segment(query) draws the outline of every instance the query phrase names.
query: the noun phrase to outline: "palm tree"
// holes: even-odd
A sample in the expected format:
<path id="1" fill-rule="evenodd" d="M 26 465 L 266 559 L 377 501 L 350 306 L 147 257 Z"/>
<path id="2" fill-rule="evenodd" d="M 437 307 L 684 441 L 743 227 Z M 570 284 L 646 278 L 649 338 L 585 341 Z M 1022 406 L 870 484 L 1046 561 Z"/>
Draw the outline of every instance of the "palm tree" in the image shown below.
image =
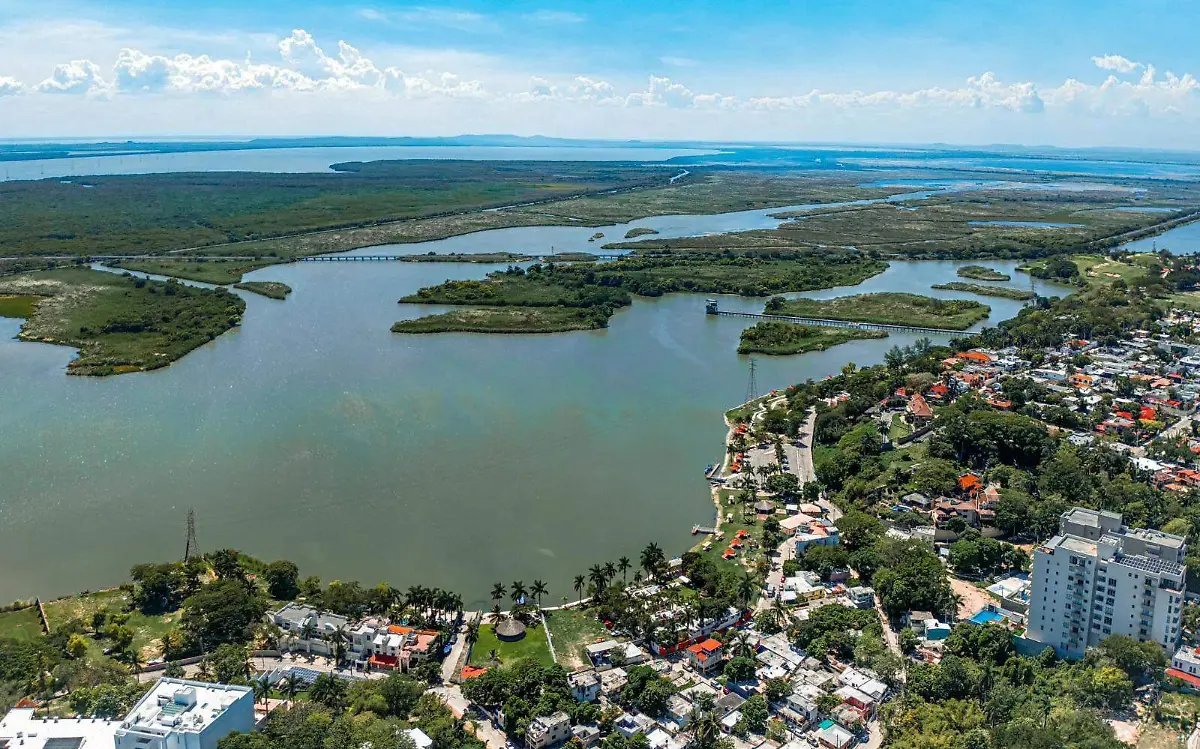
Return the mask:
<path id="1" fill-rule="evenodd" d="M 627 572 L 632 566 L 629 558 L 625 556 L 621 556 L 618 561 L 617 565 L 622 575 L 623 581 L 626 581 Z"/>
<path id="2" fill-rule="evenodd" d="M 643 579 L 643 574 L 640 570 L 635 572 L 634 577 L 634 583 L 637 584 L 641 583 Z"/>
<path id="3" fill-rule="evenodd" d="M 536 600 L 540 609 L 542 597 L 548 592 L 548 588 L 544 582 L 540 580 L 535 580 L 532 585 L 531 589 L 531 593 Z"/>
<path id="4" fill-rule="evenodd" d="M 124 656 L 135 676 L 140 674 L 143 663 L 141 656 L 140 650 L 135 647 L 131 646 L 125 651 Z"/>
<path id="5" fill-rule="evenodd" d="M 475 643 L 478 639 L 479 633 L 479 623 L 476 621 L 472 621 L 468 624 L 465 637 L 467 646 L 469 647 Z"/>
<path id="6" fill-rule="evenodd" d="M 346 646 L 350 639 L 350 637 L 346 630 L 345 625 L 340 625 L 331 636 L 333 647 L 333 652 L 335 665 L 340 666 L 344 662 L 346 651 Z"/>
<path id="7" fill-rule="evenodd" d="M 746 632 L 738 630 L 732 639 L 730 645 L 730 650 L 734 657 L 741 657 L 750 658 L 754 657 L 754 650 L 751 644 L 749 635 Z"/>
<path id="8" fill-rule="evenodd" d="M 316 702 L 323 704 L 331 709 L 337 711 L 344 699 L 347 687 L 343 681 L 329 674 L 322 673 L 316 677 L 310 691 L 310 697 Z"/>
<path id="9" fill-rule="evenodd" d="M 265 706 L 271 690 L 271 687 L 265 676 L 253 681 L 252 686 L 254 694 L 255 703 L 262 702 Z"/>
<path id="10" fill-rule="evenodd" d="M 493 627 L 499 623 L 502 610 L 498 602 L 493 605 L 491 612 L 493 618 L 492 623 Z"/>
<path id="11" fill-rule="evenodd" d="M 742 577 L 738 580 L 736 592 L 737 597 L 743 606 L 747 605 L 756 588 L 755 582 L 748 573 L 744 571 Z"/>
<path id="12" fill-rule="evenodd" d="M 606 583 L 616 577 L 615 576 L 617 571 L 616 565 L 611 561 L 605 563 L 604 568 L 606 579 Z"/>
<path id="13" fill-rule="evenodd" d="M 498 582 L 493 585 L 491 593 L 491 599 L 495 602 L 497 602 L 505 596 L 506 592 L 505 586 L 502 583 Z"/>
<path id="14" fill-rule="evenodd" d="M 578 596 L 578 603 L 581 604 L 582 600 L 582 592 L 585 585 L 585 577 L 582 575 L 576 575 L 573 580 L 573 587 Z"/>
<path id="15" fill-rule="evenodd" d="M 498 650 L 494 649 L 491 649 L 488 654 L 489 663 L 497 664 L 500 662 Z"/>
<path id="16" fill-rule="evenodd" d="M 292 704 L 298 692 L 301 692 L 301 683 L 295 675 L 290 673 L 278 682 L 278 688 L 285 696 L 288 703 Z"/>
<path id="17" fill-rule="evenodd" d="M 641 553 L 640 562 L 641 566 L 646 572 L 648 577 L 653 577 L 665 560 L 665 556 L 660 547 L 656 543 L 650 542 Z"/>
<path id="18" fill-rule="evenodd" d="M 301 639 L 305 640 L 307 653 L 311 655 L 312 649 L 312 641 L 316 634 L 317 630 L 315 622 L 310 619 L 304 622 L 300 630 Z"/>
<path id="19" fill-rule="evenodd" d="M 589 579 L 593 586 L 596 594 L 602 592 L 606 583 L 605 574 L 603 568 L 598 565 L 593 565 L 589 570 Z"/>
<path id="20" fill-rule="evenodd" d="M 511 588 L 510 595 L 513 602 L 516 603 L 525 597 L 527 591 L 523 581 L 518 580 L 513 582 Z"/>
<path id="21" fill-rule="evenodd" d="M 207 657 L 201 660 L 197 668 L 196 675 L 199 676 L 201 681 L 214 681 L 214 676 L 210 659 Z"/>

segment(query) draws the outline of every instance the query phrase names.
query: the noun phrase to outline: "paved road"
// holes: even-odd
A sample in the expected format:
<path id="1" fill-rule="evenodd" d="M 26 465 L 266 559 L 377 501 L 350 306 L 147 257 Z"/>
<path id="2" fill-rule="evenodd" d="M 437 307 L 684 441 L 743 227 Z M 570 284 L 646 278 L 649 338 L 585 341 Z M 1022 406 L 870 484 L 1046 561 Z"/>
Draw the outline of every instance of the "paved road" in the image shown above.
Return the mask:
<path id="1" fill-rule="evenodd" d="M 446 685 L 439 687 L 434 687 L 430 691 L 442 697 L 452 712 L 457 717 L 462 717 L 469 710 L 469 703 L 457 685 Z M 485 742 L 489 749 L 505 749 L 507 741 L 506 735 L 487 721 L 478 721 L 469 723 L 473 728 L 473 733 L 479 738 Z"/>

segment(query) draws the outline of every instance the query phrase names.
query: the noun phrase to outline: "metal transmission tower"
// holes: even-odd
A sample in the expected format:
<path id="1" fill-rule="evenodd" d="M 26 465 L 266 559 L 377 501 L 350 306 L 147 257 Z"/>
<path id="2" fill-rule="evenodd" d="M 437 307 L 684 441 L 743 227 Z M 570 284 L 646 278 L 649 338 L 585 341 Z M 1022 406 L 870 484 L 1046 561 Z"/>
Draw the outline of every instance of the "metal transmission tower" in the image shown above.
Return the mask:
<path id="1" fill-rule="evenodd" d="M 758 392 L 756 378 L 756 360 L 753 358 L 749 358 L 749 375 L 745 399 L 746 403 L 755 400 L 758 396 Z"/>
<path id="2" fill-rule="evenodd" d="M 194 555 L 198 555 L 199 551 L 195 528 L 195 520 L 194 509 L 189 508 L 187 515 L 187 535 L 184 562 L 189 561 Z"/>

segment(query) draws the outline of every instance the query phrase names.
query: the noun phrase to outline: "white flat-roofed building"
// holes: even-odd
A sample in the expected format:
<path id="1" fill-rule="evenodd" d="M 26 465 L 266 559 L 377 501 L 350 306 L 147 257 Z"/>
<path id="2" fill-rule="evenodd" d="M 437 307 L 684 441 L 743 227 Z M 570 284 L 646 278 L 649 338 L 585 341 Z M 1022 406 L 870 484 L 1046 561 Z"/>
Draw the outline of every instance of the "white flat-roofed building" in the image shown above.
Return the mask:
<path id="1" fill-rule="evenodd" d="M 1089 647 L 1114 634 L 1125 635 L 1142 642 L 1156 642 L 1170 652 L 1177 650 L 1181 632 L 1180 620 L 1186 585 L 1186 568 L 1182 565 L 1187 549 L 1186 539 L 1159 531 L 1125 528 L 1120 514 L 1076 507 L 1060 518 L 1060 533 L 1035 550 L 1029 599 L 1028 638 L 1053 647 L 1060 655 L 1079 659 Z"/>
<path id="2" fill-rule="evenodd" d="M 30 708 L 19 708 L 12 710 L 0 720 L 0 748 L 9 749 L 113 749 L 116 730 L 120 725 L 119 721 L 96 719 L 44 719 L 35 717 L 35 710 Z"/>
<path id="3" fill-rule="evenodd" d="M 138 703 L 120 724 L 115 733 L 115 749 L 215 749 L 219 740 L 233 732 L 251 732 L 255 725 L 253 688 L 246 686 L 220 685 L 162 677 Z"/>

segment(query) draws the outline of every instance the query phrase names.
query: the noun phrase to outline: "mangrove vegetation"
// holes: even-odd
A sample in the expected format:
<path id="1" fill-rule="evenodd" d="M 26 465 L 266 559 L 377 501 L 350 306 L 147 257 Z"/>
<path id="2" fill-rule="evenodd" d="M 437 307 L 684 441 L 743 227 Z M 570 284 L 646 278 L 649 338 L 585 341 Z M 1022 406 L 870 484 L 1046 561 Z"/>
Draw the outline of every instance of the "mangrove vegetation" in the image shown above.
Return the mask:
<path id="1" fill-rule="evenodd" d="M 966 265 L 957 269 L 957 276 L 965 278 L 987 281 L 1010 281 L 1012 277 L 988 267 L 977 265 Z"/>
<path id="2" fill-rule="evenodd" d="M 770 355 L 790 355 L 825 350 L 831 347 L 854 340 L 886 337 L 886 332 L 804 325 L 780 321 L 764 320 L 742 332 L 738 350 L 739 354 L 760 353 Z"/>
<path id="3" fill-rule="evenodd" d="M 43 298 L 22 328 L 20 339 L 78 347 L 80 355 L 67 366 L 70 374 L 100 376 L 155 369 L 166 366 L 238 324 L 246 303 L 238 296 L 223 289 L 210 290 L 188 287 L 173 280 L 162 282 L 82 268 L 65 268 L 0 278 L 0 295 L 35 296 Z"/>
<path id="4" fill-rule="evenodd" d="M 872 293 L 839 297 L 826 300 L 804 299 L 787 300 L 781 297 L 775 297 L 768 301 L 765 310 L 768 314 L 870 323 L 917 326 L 964 330 L 987 317 L 990 311 L 989 307 L 978 302 L 967 300 L 944 300 L 907 293 Z"/>
<path id="5" fill-rule="evenodd" d="M 957 281 L 931 285 L 933 289 L 967 292 L 987 296 L 1023 301 L 1033 299 L 1036 295 L 1033 291 L 1006 287 L 961 282 Z"/>

